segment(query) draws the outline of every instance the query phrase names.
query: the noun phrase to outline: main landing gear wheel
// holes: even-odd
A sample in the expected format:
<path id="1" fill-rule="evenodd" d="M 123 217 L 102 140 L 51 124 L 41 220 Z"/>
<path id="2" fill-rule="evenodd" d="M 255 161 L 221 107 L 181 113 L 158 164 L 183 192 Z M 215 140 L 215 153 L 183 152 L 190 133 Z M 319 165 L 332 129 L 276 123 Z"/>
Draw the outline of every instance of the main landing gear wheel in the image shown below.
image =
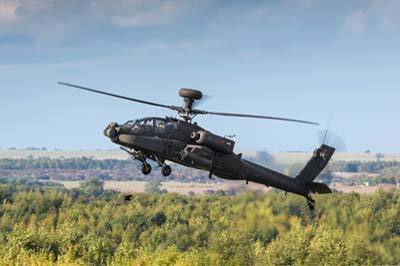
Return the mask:
<path id="1" fill-rule="evenodd" d="M 170 166 L 168 165 L 164 165 L 161 170 L 162 175 L 166 177 L 167 177 L 171 174 L 172 170 Z"/>
<path id="2" fill-rule="evenodd" d="M 144 175 L 147 175 L 151 173 L 152 169 L 151 165 L 149 164 L 143 164 L 141 171 Z"/>

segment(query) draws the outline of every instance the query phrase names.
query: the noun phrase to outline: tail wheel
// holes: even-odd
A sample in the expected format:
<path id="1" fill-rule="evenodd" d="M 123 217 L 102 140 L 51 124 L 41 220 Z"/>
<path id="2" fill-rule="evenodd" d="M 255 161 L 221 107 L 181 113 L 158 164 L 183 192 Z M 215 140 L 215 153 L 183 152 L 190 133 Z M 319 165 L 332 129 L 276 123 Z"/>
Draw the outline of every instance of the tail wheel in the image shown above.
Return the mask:
<path id="1" fill-rule="evenodd" d="M 161 171 L 162 175 L 166 177 L 170 175 L 172 171 L 171 167 L 169 165 L 165 165 L 163 166 Z"/>
<path id="2" fill-rule="evenodd" d="M 151 165 L 149 164 L 143 164 L 141 171 L 144 175 L 147 175 L 151 173 L 152 169 Z"/>
<path id="3" fill-rule="evenodd" d="M 313 200 L 310 196 L 306 196 L 308 206 L 310 211 L 313 212 L 315 208 L 315 200 Z"/>

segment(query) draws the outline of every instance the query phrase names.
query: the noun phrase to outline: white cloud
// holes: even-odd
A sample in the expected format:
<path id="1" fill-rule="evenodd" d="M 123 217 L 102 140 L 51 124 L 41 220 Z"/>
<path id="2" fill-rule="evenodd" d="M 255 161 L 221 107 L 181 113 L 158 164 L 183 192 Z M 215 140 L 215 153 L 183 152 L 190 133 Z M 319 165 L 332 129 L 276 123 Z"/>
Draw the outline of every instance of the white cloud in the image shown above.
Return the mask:
<path id="1" fill-rule="evenodd" d="M 118 27 L 140 27 L 164 25 L 202 6 L 205 6 L 210 0 L 201 1 L 191 0 L 116 0 L 112 1 L 106 0 L 89 0 L 85 1 L 75 0 L 0 0 L 0 25 L 5 24 L 9 26 L 20 25 L 29 27 L 30 21 L 34 24 L 44 23 L 48 23 L 51 18 L 57 24 L 63 16 L 64 23 L 70 21 L 86 21 L 110 23 Z"/>
<path id="2" fill-rule="evenodd" d="M 203 1 L 201 2 L 193 0 L 118 0 L 114 1 L 100 0 L 93 0 L 89 7 L 91 13 L 109 20 L 115 25 L 119 27 L 139 27 L 163 25 L 170 22 L 189 11 L 196 9 L 199 5 L 203 5 L 208 1 Z"/>
<path id="3" fill-rule="evenodd" d="M 345 19 L 344 26 L 347 31 L 360 33 L 365 31 L 366 23 L 367 13 L 364 11 L 355 11 L 347 16 Z"/>
<path id="4" fill-rule="evenodd" d="M 358 10 L 351 13 L 345 17 L 344 23 L 344 27 L 346 31 L 353 32 L 363 32 L 369 29 L 399 30 L 400 26 L 400 0 L 369 0 L 364 7 L 363 11 Z"/>
<path id="5" fill-rule="evenodd" d="M 17 8 L 18 6 L 16 2 L 17 1 L 12 1 L 2 0 L 0 3 L 0 25 L 3 24 L 11 24 L 19 22 L 22 19 L 16 13 Z"/>
<path id="6" fill-rule="evenodd" d="M 5 24 L 12 25 L 22 23 L 27 18 L 33 14 L 39 12 L 46 10 L 52 7 L 55 0 L 0 0 L 0 24 Z"/>
<path id="7" fill-rule="evenodd" d="M 148 10 L 144 10 L 140 12 L 133 12 L 131 15 L 119 16 L 118 15 L 113 17 L 112 20 L 117 26 L 124 27 L 136 27 L 147 26 L 160 25 L 171 21 L 174 17 L 179 11 L 179 6 L 176 6 L 170 3 L 164 3 L 156 8 Z"/>
<path id="8" fill-rule="evenodd" d="M 381 17 L 384 25 L 397 28 L 400 27 L 400 1 L 398 0 L 371 0 L 371 9 L 377 16 Z"/>
<path id="9" fill-rule="evenodd" d="M 55 0 L 19 0 L 19 5 L 21 9 L 23 9 L 28 12 L 38 12 L 42 11 L 47 10 L 54 6 L 55 2 Z"/>
<path id="10" fill-rule="evenodd" d="M 319 0 L 300 0 L 301 4 L 306 7 L 309 8 L 307 7 L 311 7 L 315 6 L 318 1 Z"/>

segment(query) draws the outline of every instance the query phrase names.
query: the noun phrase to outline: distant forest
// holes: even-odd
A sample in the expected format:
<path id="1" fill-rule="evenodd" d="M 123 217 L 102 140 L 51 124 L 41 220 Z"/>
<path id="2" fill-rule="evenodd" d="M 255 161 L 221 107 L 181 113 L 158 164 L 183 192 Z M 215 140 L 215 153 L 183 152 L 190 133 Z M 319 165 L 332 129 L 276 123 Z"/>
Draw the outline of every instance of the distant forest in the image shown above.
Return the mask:
<path id="1" fill-rule="evenodd" d="M 109 159 L 101 160 L 87 157 L 69 158 L 58 158 L 40 157 L 38 158 L 32 157 L 24 159 L 16 159 L 4 158 L 0 159 L 0 170 L 22 170 L 31 169 L 35 170 L 42 169 L 62 169 L 85 170 L 111 170 L 129 168 L 139 164 L 130 159 L 126 160 Z M 382 161 L 378 160 L 376 161 L 334 161 L 329 164 L 331 170 L 335 172 L 371 173 L 378 173 L 383 170 L 389 168 L 396 168 L 400 167 L 400 161 Z"/>
<path id="2" fill-rule="evenodd" d="M 108 159 L 104 160 L 100 160 L 92 158 L 83 157 L 77 158 L 55 158 L 44 157 L 38 158 L 30 157 L 26 159 L 10 159 L 6 158 L 0 159 L 0 177 L 7 178 L 31 178 L 41 180 L 58 180 L 62 181 L 77 180 L 83 180 L 90 177 L 96 177 L 102 180 L 111 180 L 126 181 L 130 180 L 141 181 L 149 181 L 160 176 L 160 168 L 153 164 L 153 170 L 151 174 L 147 176 L 143 175 L 140 170 L 140 164 L 131 159 L 125 160 Z M 215 180 L 209 180 L 208 175 L 204 172 L 177 165 L 174 165 L 172 174 L 167 180 L 185 182 L 215 182 Z"/>
<path id="3" fill-rule="evenodd" d="M 83 180 L 90 177 L 96 177 L 102 180 L 116 180 L 123 181 L 127 180 L 144 181 L 148 181 L 160 176 L 158 166 L 154 165 L 152 174 L 148 176 L 143 176 L 140 171 L 140 164 L 130 159 L 126 160 L 118 160 L 114 159 L 100 160 L 92 158 L 83 157 L 79 158 L 57 158 L 57 159 L 46 157 L 38 158 L 31 157 L 24 159 L 0 159 L 0 177 L 7 178 L 24 178 L 42 180 L 58 180 L 62 181 L 75 180 Z M 362 174 L 355 179 L 342 180 L 339 176 L 332 175 L 327 182 L 335 181 L 353 183 L 361 183 L 368 182 L 372 184 L 386 183 L 395 184 L 400 181 L 400 161 L 378 161 L 335 161 L 329 164 L 326 172 L 334 173 L 341 172 Z M 172 175 L 167 179 L 182 182 L 215 182 L 215 180 L 209 180 L 206 172 L 192 169 L 174 164 Z M 275 165 L 281 172 L 286 170 L 284 169 L 294 168 L 294 171 L 285 171 L 291 175 L 296 175 L 304 165 L 294 165 L 290 166 L 280 165 Z M 272 162 L 268 159 L 268 163 Z"/>
<path id="4" fill-rule="evenodd" d="M 152 265 L 195 265 L 199 266 L 222 265 L 394 265 L 400 264 L 400 190 L 379 191 L 372 195 L 346 194 L 337 193 L 316 197 L 316 212 L 311 215 L 303 198 L 274 191 L 266 194 L 248 193 L 232 196 L 184 196 L 170 193 L 162 195 L 146 193 L 133 195 L 130 201 L 126 201 L 123 194 L 102 190 L 102 182 L 93 180 L 82 185 L 79 189 L 67 190 L 60 188 L 35 188 L 23 186 L 0 185 L 0 265 L 119 265 Z"/>

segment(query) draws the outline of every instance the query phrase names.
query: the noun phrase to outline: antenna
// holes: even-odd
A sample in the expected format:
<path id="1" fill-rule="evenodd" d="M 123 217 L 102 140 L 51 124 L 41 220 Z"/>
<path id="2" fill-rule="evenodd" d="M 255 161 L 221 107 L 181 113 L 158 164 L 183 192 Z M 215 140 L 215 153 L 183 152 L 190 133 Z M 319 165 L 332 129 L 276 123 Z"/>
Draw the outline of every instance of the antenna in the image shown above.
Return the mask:
<path id="1" fill-rule="evenodd" d="M 322 144 L 324 145 L 325 143 L 328 131 L 332 117 L 332 114 L 330 114 L 327 125 L 325 131 L 323 140 Z"/>

